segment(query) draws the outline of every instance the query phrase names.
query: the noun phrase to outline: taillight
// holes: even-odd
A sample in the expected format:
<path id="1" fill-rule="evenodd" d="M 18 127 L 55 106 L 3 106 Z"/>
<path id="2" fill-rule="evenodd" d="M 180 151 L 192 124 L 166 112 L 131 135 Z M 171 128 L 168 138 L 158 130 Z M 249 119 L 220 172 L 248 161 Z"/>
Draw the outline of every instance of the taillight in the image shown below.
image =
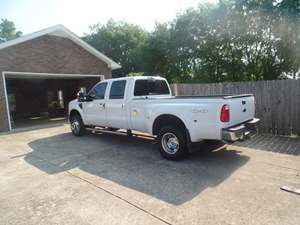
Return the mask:
<path id="1" fill-rule="evenodd" d="M 229 122 L 230 120 L 230 109 L 228 104 L 224 104 L 222 107 L 220 117 L 221 122 Z"/>
<path id="2" fill-rule="evenodd" d="M 80 97 L 79 96 L 79 91 L 76 96 L 76 98 L 79 102 Z"/>

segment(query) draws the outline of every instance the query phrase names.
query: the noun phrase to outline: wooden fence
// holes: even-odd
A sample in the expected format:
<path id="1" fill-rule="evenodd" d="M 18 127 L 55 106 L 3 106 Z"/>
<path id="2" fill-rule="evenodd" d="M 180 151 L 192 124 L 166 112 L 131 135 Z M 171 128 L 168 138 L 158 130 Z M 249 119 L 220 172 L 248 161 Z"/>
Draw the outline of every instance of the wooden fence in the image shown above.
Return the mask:
<path id="1" fill-rule="evenodd" d="M 281 135 L 296 135 L 300 136 L 300 80 L 275 80 L 273 81 L 240 82 L 221 83 L 199 84 L 172 84 L 171 87 L 174 95 L 201 95 L 205 96 L 208 95 L 231 94 L 240 94 L 253 93 L 256 98 L 256 116 L 262 120 L 259 127 L 259 131 L 263 133 L 269 133 Z"/>

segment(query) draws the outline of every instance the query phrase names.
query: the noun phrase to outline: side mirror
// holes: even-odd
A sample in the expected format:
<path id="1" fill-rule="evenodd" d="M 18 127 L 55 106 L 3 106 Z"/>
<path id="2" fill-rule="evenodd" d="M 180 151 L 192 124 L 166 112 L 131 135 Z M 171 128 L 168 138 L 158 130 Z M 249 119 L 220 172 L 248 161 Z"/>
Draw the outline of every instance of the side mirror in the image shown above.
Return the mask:
<path id="1" fill-rule="evenodd" d="M 79 93 L 78 91 L 77 97 L 78 101 L 82 102 L 85 101 L 85 93 L 80 91 Z"/>

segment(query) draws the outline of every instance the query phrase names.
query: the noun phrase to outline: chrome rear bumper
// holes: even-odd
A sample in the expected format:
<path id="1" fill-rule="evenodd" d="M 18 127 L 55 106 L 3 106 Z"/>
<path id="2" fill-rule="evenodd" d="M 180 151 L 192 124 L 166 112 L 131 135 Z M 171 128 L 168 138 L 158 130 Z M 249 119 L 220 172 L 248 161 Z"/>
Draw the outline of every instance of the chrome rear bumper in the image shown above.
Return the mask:
<path id="1" fill-rule="evenodd" d="M 233 127 L 225 128 L 222 129 L 222 139 L 226 141 L 232 142 L 245 139 L 256 133 L 257 129 L 257 123 L 261 120 L 257 118 L 255 118 L 251 120 Z"/>

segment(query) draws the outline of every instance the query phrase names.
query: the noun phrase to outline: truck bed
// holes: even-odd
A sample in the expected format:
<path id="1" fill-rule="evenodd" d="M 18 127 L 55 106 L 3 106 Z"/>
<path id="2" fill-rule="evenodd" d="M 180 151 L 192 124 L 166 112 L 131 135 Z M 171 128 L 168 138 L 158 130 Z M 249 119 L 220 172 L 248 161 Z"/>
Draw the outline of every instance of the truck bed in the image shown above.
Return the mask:
<path id="1" fill-rule="evenodd" d="M 180 96 L 176 96 L 174 97 L 180 99 L 193 98 L 215 98 L 228 99 L 237 98 L 250 97 L 254 95 L 252 94 L 243 94 L 239 95 L 212 95 L 202 96 L 198 96 L 192 95 L 194 96 L 184 95 Z"/>
<path id="2" fill-rule="evenodd" d="M 184 95 L 168 97 L 163 97 L 149 96 L 137 97 L 133 98 L 133 100 L 148 99 L 154 100 L 169 99 L 196 99 L 201 98 L 218 99 L 230 99 L 239 98 L 250 97 L 254 95 L 252 94 L 242 94 L 238 95 L 209 95 L 205 96 L 201 95 Z"/>

